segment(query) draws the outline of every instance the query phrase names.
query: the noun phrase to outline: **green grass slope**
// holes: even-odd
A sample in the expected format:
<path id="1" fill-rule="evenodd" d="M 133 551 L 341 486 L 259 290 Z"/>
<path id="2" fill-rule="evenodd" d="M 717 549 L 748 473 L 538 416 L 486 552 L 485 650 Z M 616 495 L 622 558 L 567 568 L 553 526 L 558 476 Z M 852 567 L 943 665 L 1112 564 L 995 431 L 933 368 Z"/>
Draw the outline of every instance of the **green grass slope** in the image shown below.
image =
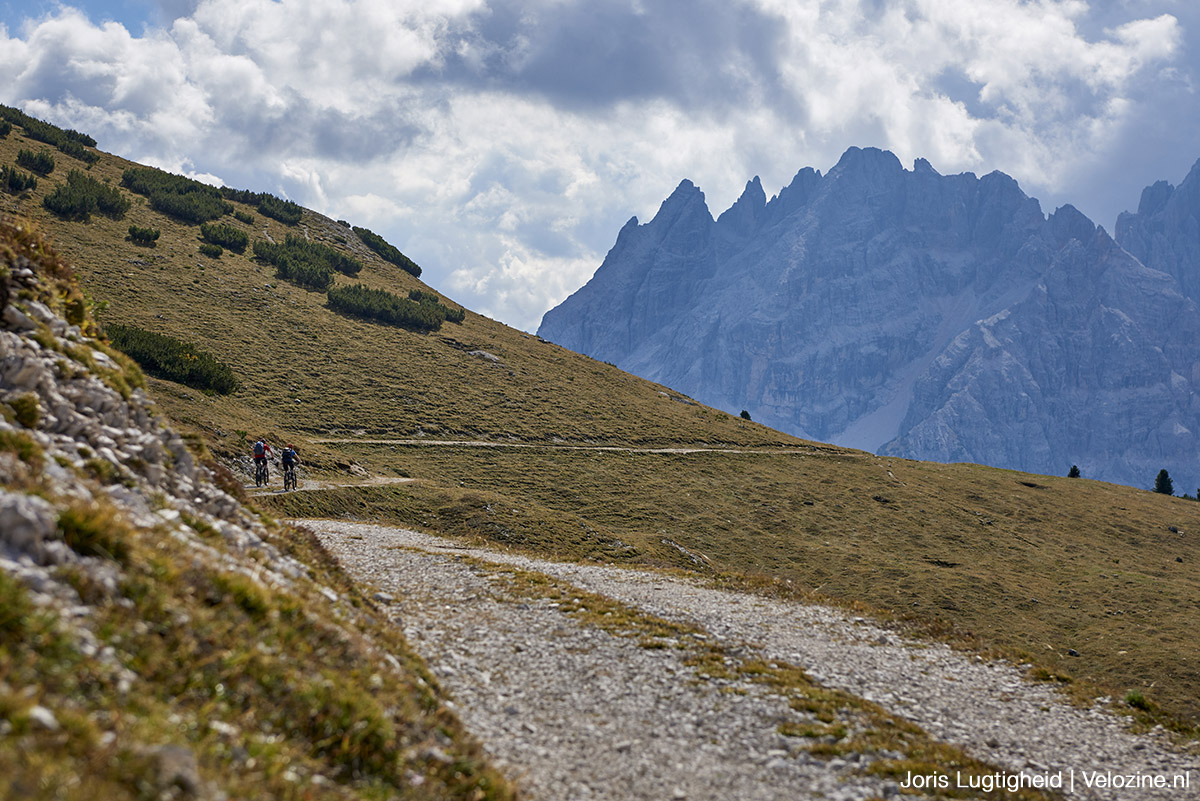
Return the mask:
<path id="1" fill-rule="evenodd" d="M 42 316 L 36 329 L 20 322 L 37 300 L 90 333 L 96 330 L 72 276 L 31 226 L 0 221 L 0 312 L 5 385 L 0 386 L 0 777 L 0 798 L 11 799 L 386 799 L 512 799 L 516 790 L 492 767 L 450 710 L 432 675 L 385 614 L 357 588 L 311 534 L 266 520 L 217 491 L 217 485 L 240 495 L 240 487 L 193 438 L 190 449 L 143 414 L 135 389 L 144 383 L 137 366 L 103 344 Z M 103 420 L 108 433 L 129 444 L 119 426 L 138 427 L 138 455 L 127 453 L 100 428 Z M 76 415 L 77 428 L 60 426 L 64 414 Z"/>
<path id="2" fill-rule="evenodd" d="M 245 388 L 233 398 L 210 399 L 160 386 L 163 402 L 177 415 L 209 431 L 241 428 L 255 434 L 268 425 L 298 433 L 364 432 L 372 434 L 535 441 L 563 440 L 655 444 L 708 441 L 748 444 L 793 443 L 792 438 L 680 399 L 671 392 L 470 312 L 462 324 L 446 323 L 437 333 L 421 334 L 339 315 L 327 310 L 325 293 L 307 291 L 275 277 L 274 268 L 246 254 L 225 253 L 216 260 L 199 254 L 199 228 L 155 212 L 142 197 L 126 192 L 133 205 L 121 221 L 94 214 L 88 223 L 63 220 L 41 206 L 42 200 L 70 168 L 84 166 L 58 153 L 59 166 L 30 193 L 1 196 L 9 209 L 40 223 L 65 257 L 75 263 L 86 289 L 107 306 L 99 315 L 102 322 L 123 323 L 197 342 L 232 366 Z M 349 228 L 307 210 L 297 226 L 286 226 L 243 204 L 231 204 L 255 220 L 250 226 L 229 216 L 221 219 L 257 238 L 283 242 L 290 233 L 345 251 L 365 264 L 358 278 L 336 277 L 336 284 L 361 283 L 405 295 L 411 290 L 434 291 L 402 269 L 377 257 Z M 130 162 L 104 154 L 88 173 L 115 186 Z M 0 164 L 13 164 L 18 150 L 32 147 L 15 130 L 0 143 Z M 162 234 L 152 248 L 128 240 L 129 225 L 159 229 Z M 216 447 L 231 453 L 240 444 L 216 434 Z"/>
<path id="3" fill-rule="evenodd" d="M 977 466 L 917 463 L 805 442 L 692 402 L 678 394 L 472 313 L 435 333 L 421 334 L 343 317 L 326 308 L 324 296 L 275 279 L 272 267 L 229 252 L 215 260 L 197 254 L 198 228 L 157 214 L 135 196 L 125 220 L 65 221 L 41 208 L 40 199 L 58 178 L 57 171 L 24 197 L 4 196 L 7 205 L 39 219 L 78 266 L 87 291 L 107 305 L 102 321 L 133 324 L 200 344 L 234 369 L 243 387 L 232 395 L 210 395 L 163 381 L 151 381 L 156 396 L 173 417 L 196 430 L 227 460 L 246 455 L 245 435 L 298 439 L 310 477 L 332 481 L 354 464 L 378 476 L 412 476 L 413 484 L 320 490 L 261 499 L 279 514 L 387 519 L 441 533 L 472 536 L 558 556 L 676 567 L 763 589 L 852 604 L 976 649 L 1028 659 L 1040 675 L 1062 681 L 1080 695 L 1135 699 L 1137 714 L 1187 729 L 1200 719 L 1200 677 L 1190 648 L 1200 621 L 1200 504 L 1125 487 L 1023 474 Z M 241 225 L 253 239 L 299 233 L 361 259 L 365 269 L 355 281 L 401 293 L 429 287 L 369 251 L 347 227 L 309 211 L 291 228 L 234 203 L 255 222 Z M 124 238 L 129 223 L 162 229 L 156 248 L 138 247 Z M 128 162 L 104 154 L 90 171 L 116 184 Z M 0 164 L 12 163 L 22 138 L 18 128 L 0 143 Z M 704 449 L 693 452 L 650 452 L 651 448 Z"/>

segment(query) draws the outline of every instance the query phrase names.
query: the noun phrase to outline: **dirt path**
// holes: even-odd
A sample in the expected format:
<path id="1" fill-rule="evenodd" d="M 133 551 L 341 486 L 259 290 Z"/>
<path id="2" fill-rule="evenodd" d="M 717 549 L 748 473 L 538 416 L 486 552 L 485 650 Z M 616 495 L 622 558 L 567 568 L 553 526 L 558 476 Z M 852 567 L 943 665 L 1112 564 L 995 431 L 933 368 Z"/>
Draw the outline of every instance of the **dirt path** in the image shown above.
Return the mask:
<path id="1" fill-rule="evenodd" d="M 359 487 L 380 486 L 415 482 L 414 478 L 380 476 L 376 475 L 356 481 L 338 482 L 307 479 L 298 479 L 296 491 L 301 492 L 343 487 Z M 254 497 L 276 494 L 282 494 L 286 491 L 282 487 L 282 477 L 274 476 L 271 481 L 278 486 L 256 487 L 252 484 L 242 484 L 248 495 Z"/>
<path id="2" fill-rule="evenodd" d="M 811 455 L 827 452 L 841 452 L 845 450 L 832 446 L 825 448 L 818 446 L 784 446 L 769 448 L 738 448 L 701 446 L 651 447 L 584 445 L 561 443 L 500 442 L 494 441 L 474 440 L 395 439 L 330 438 L 310 440 L 315 444 L 357 444 L 432 447 L 457 447 L 605 452 L 655 454 L 682 454 L 711 453 L 745 455 Z"/>
<path id="3" fill-rule="evenodd" d="M 460 717 L 504 768 L 524 784 L 531 799 L 855 799 L 895 797 L 907 774 L 888 775 L 887 767 L 911 765 L 897 745 L 852 748 L 855 714 L 820 722 L 743 669 L 721 677 L 696 665 L 696 642 L 720 644 L 727 665 L 798 665 L 825 685 L 867 700 L 1001 769 L 999 781 L 1061 780 L 1067 799 L 1200 799 L 1200 767 L 1195 756 L 1174 750 L 1163 736 L 1130 734 L 1125 721 L 1101 710 L 1069 707 L 1047 685 L 1030 683 L 1015 666 L 970 657 L 939 645 L 911 641 L 839 610 L 721 591 L 653 572 L 549 562 L 463 546 L 403 529 L 328 521 L 305 521 L 360 582 L 378 589 L 405 633 L 457 700 Z M 665 644 L 616 636 L 604 625 L 584 623 L 559 601 L 523 595 L 498 565 L 511 565 L 541 573 L 660 619 L 687 624 L 699 633 Z M 953 768 L 932 772 L 930 781 L 958 782 Z M 1130 781 L 1140 786 L 1126 789 L 1110 785 Z M 1087 786 L 1098 778 L 1111 786 Z"/>

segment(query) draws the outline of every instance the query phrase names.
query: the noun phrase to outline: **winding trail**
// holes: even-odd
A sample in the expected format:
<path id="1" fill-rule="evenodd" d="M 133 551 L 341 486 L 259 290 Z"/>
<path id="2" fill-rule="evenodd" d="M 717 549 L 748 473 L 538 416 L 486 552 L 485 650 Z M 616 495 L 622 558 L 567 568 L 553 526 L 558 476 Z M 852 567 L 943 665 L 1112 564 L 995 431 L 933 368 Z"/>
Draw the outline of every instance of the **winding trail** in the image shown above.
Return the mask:
<path id="1" fill-rule="evenodd" d="M 310 479 L 298 478 L 296 492 L 312 491 L 336 488 L 380 486 L 416 482 L 413 478 L 389 476 L 373 476 L 363 480 L 344 482 L 325 481 Z M 267 487 L 256 487 L 251 483 L 243 483 L 243 487 L 251 497 L 286 493 L 281 484 L 272 488 L 269 483 Z"/>
<path id="2" fill-rule="evenodd" d="M 313 530 L 358 581 L 372 588 L 456 700 L 458 714 L 501 767 L 520 782 L 531 799 L 639 801 L 654 799 L 862 799 L 895 797 L 905 776 L 880 777 L 869 766 L 902 756 L 885 751 L 815 756 L 811 748 L 830 741 L 790 735 L 806 718 L 759 681 L 707 677 L 687 661 L 685 648 L 653 648 L 580 622 L 546 599 L 521 598 L 488 565 L 507 565 L 538 572 L 654 616 L 696 626 L 729 653 L 799 666 L 823 684 L 873 702 L 923 728 L 936 740 L 956 745 L 1002 770 L 1001 777 L 1062 777 L 1064 798 L 1121 801 L 1200 798 L 1200 759 L 1173 747 L 1161 732 L 1141 735 L 1130 732 L 1124 719 L 1097 708 L 1081 709 L 1065 703 L 1049 686 L 1028 681 L 1017 667 L 956 652 L 942 645 L 910 640 L 840 610 L 720 590 L 657 572 L 544 561 L 476 548 L 398 528 L 330 521 L 297 521 Z M 1089 786 L 1112 775 L 1139 787 Z"/>
<path id="3" fill-rule="evenodd" d="M 652 447 L 586 445 L 552 442 L 542 443 L 520 442 L 502 442 L 486 440 L 385 439 L 340 438 L 311 439 L 313 444 L 347 444 L 390 445 L 412 447 L 453 447 L 575 451 L 657 454 L 683 454 L 712 453 L 742 455 L 793 455 L 808 456 L 826 453 L 842 453 L 848 450 L 834 446 L 783 446 L 764 448 L 742 448 L 699 446 Z"/>

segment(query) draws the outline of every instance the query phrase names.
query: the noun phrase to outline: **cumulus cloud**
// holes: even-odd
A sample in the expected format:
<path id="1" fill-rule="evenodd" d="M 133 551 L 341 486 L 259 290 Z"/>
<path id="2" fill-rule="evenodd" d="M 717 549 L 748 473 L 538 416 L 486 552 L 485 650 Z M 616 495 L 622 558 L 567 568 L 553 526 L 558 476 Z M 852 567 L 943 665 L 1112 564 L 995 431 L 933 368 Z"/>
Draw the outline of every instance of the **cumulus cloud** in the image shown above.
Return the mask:
<path id="1" fill-rule="evenodd" d="M 95 135 L 106 149 L 163 167 L 277 193 L 380 232 L 424 266 L 427 279 L 462 302 L 520 327 L 535 327 L 542 312 L 586 281 L 630 214 L 647 219 L 682 177 L 703 187 L 715 214 L 727 207 L 755 173 L 769 188 L 785 186 L 800 166 L 829 167 L 851 145 L 888 147 L 906 162 L 922 155 L 942 171 L 1003 169 L 1044 199 L 1073 202 L 1105 223 L 1131 201 L 1117 200 L 1096 175 L 1111 175 L 1145 137 L 1147 105 L 1183 124 L 1193 89 L 1185 41 L 1197 14 L 1170 0 L 1098 4 L 1069 0 L 610 0 L 154 0 L 160 23 L 135 32 L 66 7 L 0 36 L 0 101 Z M 1191 146 L 1182 134 L 1170 139 L 1173 153 Z M 1070 196 L 1081 185 L 1095 188 L 1084 198 Z"/>

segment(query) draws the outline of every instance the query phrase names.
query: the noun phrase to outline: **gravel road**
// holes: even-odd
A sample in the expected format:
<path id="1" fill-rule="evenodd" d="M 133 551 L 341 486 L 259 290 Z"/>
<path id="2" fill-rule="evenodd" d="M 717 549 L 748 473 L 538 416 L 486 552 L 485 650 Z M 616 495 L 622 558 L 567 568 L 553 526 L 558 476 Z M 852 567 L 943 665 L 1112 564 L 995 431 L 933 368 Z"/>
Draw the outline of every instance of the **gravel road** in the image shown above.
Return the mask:
<path id="1" fill-rule="evenodd" d="M 475 549 L 400 528 L 330 521 L 298 521 L 313 530 L 356 579 L 375 591 L 455 700 L 456 711 L 496 761 L 536 801 L 588 799 L 860 799 L 896 797 L 908 776 L 879 777 L 868 769 L 879 760 L 900 758 L 898 752 L 812 754 L 813 746 L 831 740 L 781 734 L 805 720 L 783 697 L 758 681 L 702 678 L 683 648 L 651 648 L 568 615 L 550 600 L 517 595 L 488 565 L 509 565 L 546 575 L 662 619 L 689 624 L 730 653 L 799 666 L 825 686 L 871 701 L 924 729 L 934 739 L 957 746 L 997 767 L 996 782 L 1062 781 L 1061 796 L 1071 799 L 1200 799 L 1200 759 L 1173 748 L 1161 734 L 1133 735 L 1122 719 L 1098 708 L 1081 709 L 1066 704 L 1046 685 L 1029 682 L 1015 666 L 957 653 L 942 645 L 909 640 L 841 610 L 718 590 L 656 572 L 542 561 L 491 550 Z M 928 773 L 933 782 L 959 783 L 953 768 Z"/>

